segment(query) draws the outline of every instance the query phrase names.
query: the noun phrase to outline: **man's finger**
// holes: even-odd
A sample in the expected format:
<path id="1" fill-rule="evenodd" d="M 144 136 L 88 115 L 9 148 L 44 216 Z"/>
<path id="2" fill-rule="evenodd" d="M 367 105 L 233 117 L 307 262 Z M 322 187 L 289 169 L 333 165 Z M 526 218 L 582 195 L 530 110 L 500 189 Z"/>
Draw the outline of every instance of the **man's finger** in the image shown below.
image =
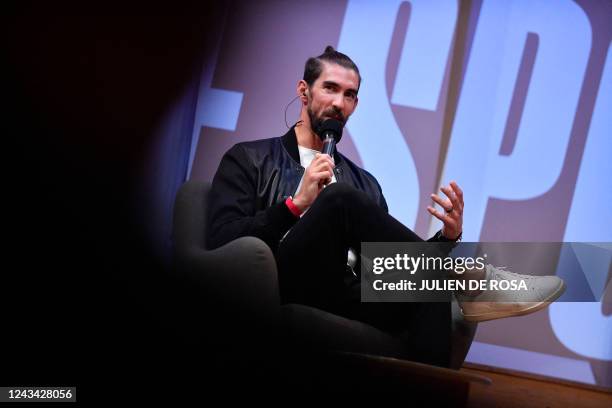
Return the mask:
<path id="1" fill-rule="evenodd" d="M 326 162 L 320 162 L 315 165 L 313 169 L 314 171 L 318 172 L 326 170 L 327 171 L 331 171 L 333 170 L 333 166 Z"/>
<path id="2" fill-rule="evenodd" d="M 458 210 L 462 209 L 461 203 L 458 201 L 457 197 L 454 193 L 453 190 L 448 187 L 443 186 L 439 188 L 441 189 L 440 190 L 444 192 L 444 193 L 450 200 L 454 208 Z"/>
<path id="3" fill-rule="evenodd" d="M 327 155 L 323 155 L 319 154 L 312 162 L 317 164 L 320 163 L 327 163 L 334 167 L 335 165 L 332 159 Z"/>
<path id="4" fill-rule="evenodd" d="M 463 206 L 464 203 L 463 192 L 462 190 L 455 181 L 451 181 L 450 185 L 452 188 L 462 206 Z"/>
<path id="5" fill-rule="evenodd" d="M 453 206 L 450 200 L 445 200 L 441 198 L 437 195 L 435 194 L 431 194 L 431 197 L 433 201 L 434 201 L 442 207 L 446 212 L 450 211 L 453 207 Z"/>
<path id="6" fill-rule="evenodd" d="M 432 207 L 428 205 L 427 209 L 429 213 L 437 218 L 441 221 L 446 225 L 452 226 L 453 222 L 452 218 L 445 214 L 443 214 L 436 210 Z"/>
<path id="7" fill-rule="evenodd" d="M 327 179 L 331 180 L 332 176 L 332 173 L 333 172 L 324 170 L 325 171 L 320 171 L 313 174 L 314 181 L 315 180 L 319 182 L 323 180 Z"/>
<path id="8" fill-rule="evenodd" d="M 320 157 L 325 160 L 333 161 L 330 155 L 326 154 L 318 153 L 315 156 L 315 158 L 319 158 Z"/>
<path id="9" fill-rule="evenodd" d="M 455 181 L 451 181 L 450 184 L 451 187 L 457 196 L 461 199 L 463 198 L 463 191 Z"/>

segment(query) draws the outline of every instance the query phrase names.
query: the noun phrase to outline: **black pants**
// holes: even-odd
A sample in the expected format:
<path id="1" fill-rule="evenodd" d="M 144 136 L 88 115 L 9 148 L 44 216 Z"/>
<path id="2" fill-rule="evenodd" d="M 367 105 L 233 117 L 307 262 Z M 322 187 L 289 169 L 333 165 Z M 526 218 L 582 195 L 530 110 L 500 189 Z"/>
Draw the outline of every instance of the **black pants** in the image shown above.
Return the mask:
<path id="1" fill-rule="evenodd" d="M 279 245 L 276 255 L 279 272 L 280 295 L 283 303 L 297 303 L 312 306 L 342 316 L 367 323 L 404 340 L 411 359 L 439 365 L 447 365 L 450 353 L 451 308 L 449 302 L 415 303 L 360 303 L 360 281 L 346 270 L 348 247 L 360 250 L 361 242 L 415 242 L 423 240 L 413 232 L 383 210 L 364 193 L 344 183 L 334 183 L 323 190 L 313 204 Z"/>

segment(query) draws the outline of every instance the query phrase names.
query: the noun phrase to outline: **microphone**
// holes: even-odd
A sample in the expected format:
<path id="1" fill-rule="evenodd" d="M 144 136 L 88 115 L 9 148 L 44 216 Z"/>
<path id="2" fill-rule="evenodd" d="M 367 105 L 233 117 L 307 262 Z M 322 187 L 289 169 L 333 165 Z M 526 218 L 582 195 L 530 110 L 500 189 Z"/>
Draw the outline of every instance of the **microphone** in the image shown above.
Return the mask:
<path id="1" fill-rule="evenodd" d="M 338 143 L 342 137 L 343 125 L 339 120 L 333 119 L 327 119 L 322 122 L 317 131 L 318 136 L 320 137 L 323 142 L 323 147 L 321 153 L 329 155 L 333 157 L 334 152 L 336 143 Z"/>

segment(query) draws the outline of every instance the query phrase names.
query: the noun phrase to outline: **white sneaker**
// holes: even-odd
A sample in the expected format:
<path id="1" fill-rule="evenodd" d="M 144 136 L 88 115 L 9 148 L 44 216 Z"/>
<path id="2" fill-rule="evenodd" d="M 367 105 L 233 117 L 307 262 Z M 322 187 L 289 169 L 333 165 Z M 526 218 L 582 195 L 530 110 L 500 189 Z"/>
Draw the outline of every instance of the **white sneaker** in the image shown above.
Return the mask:
<path id="1" fill-rule="evenodd" d="M 505 270 L 504 267 L 496 267 L 486 264 L 486 277 L 489 289 L 475 296 L 468 296 L 457 293 L 457 297 L 465 320 L 475 322 L 479 322 L 508 317 L 526 315 L 540 310 L 547 306 L 559 297 L 565 290 L 565 284 L 562 279 L 556 276 L 540 276 L 522 275 Z M 511 290 L 506 287 L 514 281 L 515 286 L 523 289 Z M 497 286 L 505 289 L 490 290 Z"/>

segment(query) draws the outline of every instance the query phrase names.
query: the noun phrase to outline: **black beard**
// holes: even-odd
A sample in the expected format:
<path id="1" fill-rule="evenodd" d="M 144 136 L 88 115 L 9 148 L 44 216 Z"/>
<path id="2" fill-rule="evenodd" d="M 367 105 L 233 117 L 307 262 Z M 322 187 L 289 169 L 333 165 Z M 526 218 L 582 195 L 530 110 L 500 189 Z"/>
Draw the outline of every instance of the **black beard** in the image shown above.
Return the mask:
<path id="1" fill-rule="evenodd" d="M 310 120 L 311 128 L 316 134 L 319 134 L 320 128 L 324 120 L 323 117 L 327 116 L 327 118 L 334 117 L 341 122 L 343 127 L 345 126 L 346 120 L 341 112 L 331 108 L 325 111 L 318 117 L 316 116 L 310 107 L 308 107 L 307 112 Z"/>

